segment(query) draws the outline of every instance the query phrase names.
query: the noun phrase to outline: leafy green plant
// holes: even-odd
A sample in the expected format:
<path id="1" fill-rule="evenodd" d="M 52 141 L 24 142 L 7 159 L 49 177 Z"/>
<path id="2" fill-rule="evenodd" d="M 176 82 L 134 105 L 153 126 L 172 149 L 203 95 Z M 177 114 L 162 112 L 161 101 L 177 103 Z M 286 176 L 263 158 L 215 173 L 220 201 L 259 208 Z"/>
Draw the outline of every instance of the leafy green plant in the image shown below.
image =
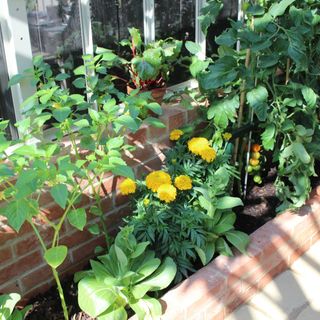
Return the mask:
<path id="1" fill-rule="evenodd" d="M 73 94 L 59 86 L 59 82 L 67 78 L 67 74 L 54 75 L 48 64 L 44 62 L 42 57 L 34 57 L 34 70 L 26 70 L 24 74 L 15 76 L 11 80 L 12 85 L 26 78 L 31 80 L 37 88 L 36 92 L 21 104 L 24 119 L 16 124 L 20 134 L 20 139 L 8 141 L 5 131 L 9 121 L 0 121 L 0 182 L 3 187 L 0 196 L 4 204 L 1 208 L 0 214 L 7 218 L 8 224 L 18 233 L 25 222 L 29 223 L 38 238 L 43 250 L 44 259 L 51 268 L 56 282 L 61 300 L 64 318 L 68 320 L 68 313 L 58 273 L 58 269 L 64 262 L 68 254 L 68 249 L 61 241 L 61 231 L 66 221 L 81 231 L 86 227 L 95 234 L 99 234 L 102 227 L 107 247 L 111 245 L 112 240 L 108 234 L 102 203 L 105 191 L 103 182 L 106 172 L 111 172 L 116 176 L 122 176 L 134 179 L 133 171 L 122 158 L 123 150 L 133 150 L 132 146 L 126 144 L 124 135 L 129 131 L 136 132 L 144 121 L 137 117 L 139 111 L 138 101 L 132 101 L 122 104 L 110 95 L 100 91 L 95 91 L 96 95 L 88 103 L 83 94 Z M 58 219 L 46 215 L 41 208 L 42 195 L 46 191 L 62 212 Z M 93 200 L 89 213 L 97 217 L 97 224 L 87 226 L 87 212 L 81 205 L 82 198 L 90 196 Z M 44 223 L 52 230 L 52 238 L 45 241 L 40 229 Z M 152 125 L 164 125 L 157 119 L 145 119 Z M 48 122 L 52 123 L 51 136 L 45 132 Z M 152 109 L 159 110 L 160 105 L 152 105 Z M 140 96 L 139 103 L 148 104 Z"/>
<path id="2" fill-rule="evenodd" d="M 131 60 L 128 61 L 123 59 L 119 59 L 123 65 L 127 70 L 129 74 L 129 81 L 125 80 L 130 86 L 144 90 L 148 90 L 163 87 L 169 79 L 170 72 L 172 72 L 174 66 L 179 64 L 182 46 L 182 41 L 170 38 L 149 43 L 145 45 L 142 41 L 140 31 L 135 28 L 129 28 L 129 31 L 131 38 L 127 40 L 123 40 L 119 43 L 123 46 L 128 46 L 131 51 Z"/>
<path id="3" fill-rule="evenodd" d="M 278 196 L 282 201 L 279 211 L 289 207 L 298 207 L 302 205 L 310 192 L 310 176 L 314 175 L 314 162 L 319 156 L 319 150 L 315 146 L 318 140 L 319 85 L 318 78 L 320 68 L 319 61 L 320 25 L 319 2 L 315 1 L 284 0 L 280 1 L 245 1 L 243 5 L 245 12 L 245 21 L 230 21 L 231 27 L 226 29 L 214 40 L 219 47 L 217 56 L 201 61 L 195 57 L 193 65 L 194 73 L 198 78 L 202 92 L 208 97 L 210 105 L 207 111 L 207 119 L 213 135 L 219 135 L 226 130 L 234 132 L 237 139 L 234 140 L 234 161 L 241 164 L 243 145 L 248 143 L 243 133 L 237 134 L 243 127 L 254 128 L 256 132 L 260 132 L 264 149 L 273 152 L 273 162 L 277 164 L 278 174 L 276 183 Z M 202 12 L 201 20 L 204 32 L 217 17 L 223 5 L 220 0 L 210 0 Z M 237 43 L 240 49 L 236 50 Z"/>
<path id="4" fill-rule="evenodd" d="M 164 289 L 172 282 L 176 272 L 176 266 L 172 259 L 168 257 L 161 263 L 160 259 L 155 258 L 155 253 L 147 249 L 149 242 L 137 242 L 132 232 L 133 227 L 125 227 L 118 234 L 113 245 L 111 247 L 108 254 L 98 257 L 99 261 L 91 260 L 91 270 L 77 273 L 74 280 L 79 281 L 78 288 L 78 299 L 80 308 L 92 317 L 96 317 L 100 320 L 115 319 L 127 319 L 127 315 L 126 308 L 129 307 L 134 311 L 140 320 L 148 319 L 159 317 L 162 313 L 162 308 L 160 302 L 156 299 L 146 294 L 148 293 Z"/>
<path id="5" fill-rule="evenodd" d="M 227 150 L 228 143 L 224 143 L 224 148 L 219 148 L 220 143 L 213 145 L 213 150 L 217 150 L 216 156 L 207 161 L 192 153 L 187 147 L 187 142 L 191 141 L 190 134 L 184 134 L 182 130 L 175 130 L 180 137 L 176 145 L 166 153 L 164 170 L 156 174 L 152 173 L 147 176 L 145 181 L 138 182 L 138 190 L 134 198 L 135 213 L 127 219 L 128 224 L 134 226 L 134 233 L 139 241 L 149 241 L 158 256 L 162 258 L 169 256 L 175 261 L 178 269 L 175 282 L 179 282 L 191 272 L 195 271 L 195 262 L 199 258 L 204 266 L 211 261 L 214 255 L 218 253 L 230 256 L 232 252 L 228 242 L 244 253 L 249 240 L 245 233 L 235 230 L 234 225 L 237 216 L 232 212 L 232 208 L 243 205 L 240 199 L 229 195 L 232 178 L 239 177 L 236 171 L 229 163 L 230 156 Z M 157 188 L 157 176 L 162 179 L 169 196 L 163 198 L 159 192 L 160 188 L 151 190 L 153 185 Z M 170 136 L 175 139 L 175 131 Z M 201 143 L 200 139 L 195 144 Z M 172 183 L 171 188 L 167 185 Z"/>
<path id="6" fill-rule="evenodd" d="M 27 306 L 21 310 L 15 308 L 16 305 L 21 298 L 20 294 L 15 293 L 11 293 L 11 294 L 0 295 L 0 320 L 23 320 L 31 308 L 31 306 Z"/>

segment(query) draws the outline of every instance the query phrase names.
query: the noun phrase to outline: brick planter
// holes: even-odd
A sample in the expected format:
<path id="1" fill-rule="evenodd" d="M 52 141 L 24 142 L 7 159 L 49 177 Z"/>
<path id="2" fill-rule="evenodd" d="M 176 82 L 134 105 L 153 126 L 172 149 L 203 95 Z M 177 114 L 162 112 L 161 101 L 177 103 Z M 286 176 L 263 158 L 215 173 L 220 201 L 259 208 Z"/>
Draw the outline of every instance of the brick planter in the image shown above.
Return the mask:
<path id="1" fill-rule="evenodd" d="M 220 256 L 163 296 L 162 301 L 164 313 L 161 319 L 166 320 L 220 320 L 250 298 L 255 293 L 260 290 L 278 274 L 285 270 L 316 241 L 320 238 L 320 197 L 313 191 L 313 196 L 297 213 L 285 212 L 255 231 L 251 236 L 251 242 L 249 246 L 247 255 L 242 255 L 238 253 L 232 258 Z"/>

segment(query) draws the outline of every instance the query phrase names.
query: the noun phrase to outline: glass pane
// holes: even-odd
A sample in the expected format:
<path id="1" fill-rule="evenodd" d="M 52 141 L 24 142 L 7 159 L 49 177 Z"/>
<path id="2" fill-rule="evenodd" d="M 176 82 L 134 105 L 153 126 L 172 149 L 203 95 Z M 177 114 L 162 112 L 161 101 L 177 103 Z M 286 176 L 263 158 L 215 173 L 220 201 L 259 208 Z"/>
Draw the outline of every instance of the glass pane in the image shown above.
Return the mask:
<path id="1" fill-rule="evenodd" d="M 160 39 L 169 37 L 173 37 L 182 40 L 186 38 L 193 41 L 195 40 L 195 0 L 175 0 L 177 1 L 169 0 L 155 0 L 155 27 L 156 39 Z"/>
<path id="2" fill-rule="evenodd" d="M 68 62 L 66 65 L 72 67 L 73 61 L 76 60 L 75 65 L 81 64 L 82 47 L 82 43 L 80 21 L 79 0 L 27 0 L 28 22 L 33 55 L 42 54 L 47 62 L 55 66 L 61 66 Z"/>
<path id="3" fill-rule="evenodd" d="M 140 29 L 140 30 L 143 35 L 143 23 L 144 19 L 143 14 L 143 0 L 91 0 L 91 6 L 93 38 L 94 45 L 106 48 L 117 49 L 117 43 L 122 40 L 129 37 L 128 28 L 133 27 Z"/>
<path id="4" fill-rule="evenodd" d="M 209 56 L 217 52 L 218 47 L 214 41 L 215 37 L 220 35 L 224 30 L 230 26 L 230 23 L 228 19 L 230 19 L 237 20 L 238 10 L 238 0 L 224 0 L 224 6 L 222 11 L 216 22 L 216 24 L 210 26 L 208 30 L 207 41 L 207 56 Z"/>

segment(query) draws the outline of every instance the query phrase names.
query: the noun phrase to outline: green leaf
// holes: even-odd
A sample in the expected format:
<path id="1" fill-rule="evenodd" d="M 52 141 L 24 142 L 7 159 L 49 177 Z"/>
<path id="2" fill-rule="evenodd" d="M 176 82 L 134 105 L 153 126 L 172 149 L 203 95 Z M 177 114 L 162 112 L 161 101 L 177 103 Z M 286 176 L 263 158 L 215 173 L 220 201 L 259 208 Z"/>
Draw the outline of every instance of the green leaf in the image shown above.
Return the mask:
<path id="1" fill-rule="evenodd" d="M 54 118 L 58 121 L 61 122 L 62 122 L 66 119 L 67 119 L 71 112 L 72 111 L 71 108 L 67 107 L 63 107 L 59 109 L 54 109 L 52 113 Z"/>
<path id="2" fill-rule="evenodd" d="M 234 246 L 242 253 L 244 254 L 246 253 L 246 249 L 249 243 L 250 239 L 248 235 L 243 232 L 234 230 L 224 233 L 228 241 Z"/>
<path id="3" fill-rule="evenodd" d="M 118 149 L 123 146 L 124 142 L 124 137 L 114 137 L 116 138 L 111 138 L 107 141 L 106 145 L 109 151 L 116 149 Z"/>
<path id="4" fill-rule="evenodd" d="M 249 104 L 251 108 L 253 108 L 257 116 L 260 121 L 265 121 L 267 117 L 268 105 L 267 106 L 268 93 L 267 89 L 263 86 L 260 85 L 247 93 L 247 99 Z"/>
<path id="5" fill-rule="evenodd" d="M 228 196 L 224 196 L 224 197 L 219 198 L 216 203 L 216 208 L 219 209 L 228 209 L 233 208 L 239 206 L 243 206 L 243 202 L 242 201 L 240 198 Z"/>
<path id="6" fill-rule="evenodd" d="M 289 45 L 288 50 L 288 54 L 296 64 L 297 70 L 299 71 L 303 71 L 307 70 L 308 66 L 308 60 L 306 52 L 306 47 L 304 43 L 304 39 L 302 35 L 297 31 L 299 30 L 293 30 L 289 29 L 291 30 L 287 30 L 286 34 L 288 35 Z"/>
<path id="7" fill-rule="evenodd" d="M 176 274 L 177 268 L 175 263 L 172 258 L 168 257 L 165 258 L 165 259 L 156 272 L 155 272 L 145 280 L 140 283 L 145 286 L 150 286 L 150 291 L 156 291 L 161 290 L 167 287 L 173 280 Z"/>
<path id="8" fill-rule="evenodd" d="M 197 77 L 199 74 L 207 69 L 209 65 L 209 61 L 204 61 L 199 59 L 198 57 L 194 56 L 192 58 L 192 62 L 189 68 L 190 68 L 190 71 L 193 77 Z"/>
<path id="9" fill-rule="evenodd" d="M 98 225 L 96 224 L 93 225 L 88 228 L 88 230 L 89 232 L 94 235 L 99 235 L 100 233 L 100 229 Z"/>
<path id="10" fill-rule="evenodd" d="M 162 115 L 163 111 L 161 107 L 158 103 L 154 102 L 150 103 L 145 106 L 150 110 L 157 114 L 158 115 Z"/>
<path id="11" fill-rule="evenodd" d="M 237 63 L 236 59 L 230 56 L 224 56 L 218 60 L 212 65 L 208 67 L 208 72 L 200 75 L 199 80 L 200 86 L 205 90 L 210 90 L 219 88 L 224 86 L 233 81 L 237 78 L 238 72 L 237 67 Z"/>
<path id="12" fill-rule="evenodd" d="M 81 231 L 83 231 L 84 226 L 86 225 L 87 219 L 86 212 L 84 208 L 79 208 L 70 211 L 67 216 L 69 223 L 76 228 Z"/>
<path id="13" fill-rule="evenodd" d="M 19 83 L 24 79 L 25 79 L 26 76 L 22 74 L 19 74 L 12 76 L 9 81 L 9 85 L 8 83 L 9 87 L 10 87 Z"/>
<path id="14" fill-rule="evenodd" d="M 55 269 L 61 265 L 67 257 L 68 249 L 66 246 L 62 245 L 54 247 L 53 247 L 45 251 L 44 258 L 48 265 Z"/>
<path id="15" fill-rule="evenodd" d="M 236 114 L 236 110 L 239 106 L 239 96 L 235 96 L 231 98 L 226 98 L 222 100 L 216 101 L 218 102 L 213 102 L 208 111 L 207 115 L 209 120 L 213 119 L 215 124 L 215 125 L 222 129 L 224 129 L 228 127 L 229 121 L 234 122 Z"/>
<path id="16" fill-rule="evenodd" d="M 11 317 L 10 317 L 15 307 L 15 306 L 21 298 L 21 297 L 19 294 L 15 293 L 10 293 L 12 294 L 8 294 L 0 295 L 0 320 L 11 320 Z"/>
<path id="17" fill-rule="evenodd" d="M 133 309 L 137 316 L 139 320 L 153 319 L 157 319 L 161 316 L 162 312 L 162 308 L 160 302 L 154 298 L 151 298 L 146 295 L 146 296 L 133 303 L 129 303 L 130 307 Z"/>
<path id="18" fill-rule="evenodd" d="M 127 266 L 128 262 L 128 260 L 125 254 L 120 247 L 118 247 L 115 243 L 114 248 L 118 262 L 122 268 Z"/>
<path id="19" fill-rule="evenodd" d="M 187 50 L 192 54 L 195 55 L 202 51 L 202 49 L 200 45 L 194 42 L 190 41 L 186 41 L 185 45 Z"/>
<path id="20" fill-rule="evenodd" d="M 86 88 L 86 82 L 84 78 L 78 78 L 76 79 L 71 83 L 75 86 L 75 87 L 79 89 L 83 89 Z"/>
<path id="21" fill-rule="evenodd" d="M 135 179 L 134 173 L 131 167 L 124 165 L 116 165 L 115 167 L 111 169 L 112 173 L 117 176 L 121 176 L 129 178 L 133 180 Z"/>
<path id="22" fill-rule="evenodd" d="M 78 67 L 73 70 L 74 74 L 77 75 L 85 75 L 86 73 L 86 67 L 83 65 L 82 65 Z"/>
<path id="23" fill-rule="evenodd" d="M 139 126 L 136 120 L 131 117 L 132 116 L 127 115 L 123 115 L 119 117 L 114 121 L 117 123 L 122 125 L 132 131 L 135 132 L 139 129 Z"/>
<path id="24" fill-rule="evenodd" d="M 135 250 L 131 255 L 132 260 L 134 258 L 140 257 L 139 256 L 143 253 L 144 253 L 146 249 L 150 243 L 150 242 L 146 241 L 148 242 L 143 242 L 139 243 L 135 249 Z"/>
<path id="25" fill-rule="evenodd" d="M 208 263 L 207 260 L 206 253 L 199 247 L 197 246 L 194 248 L 198 255 L 203 265 L 206 265 Z"/>
<path id="26" fill-rule="evenodd" d="M 166 126 L 163 122 L 156 118 L 152 117 L 149 117 L 144 120 L 145 123 L 157 128 L 166 128 Z"/>
<path id="27" fill-rule="evenodd" d="M 62 81 L 67 79 L 70 78 L 70 75 L 66 73 L 61 73 L 59 74 L 55 77 L 56 82 L 57 81 Z"/>
<path id="28" fill-rule="evenodd" d="M 294 0 L 283 0 L 278 3 L 274 3 L 270 8 L 269 10 L 269 14 L 274 18 L 279 17 L 277 16 L 282 16 L 285 12 L 288 7 L 294 2 L 296 1 Z"/>
<path id="29" fill-rule="evenodd" d="M 201 28 L 202 32 L 207 36 L 207 32 L 210 25 L 215 24 L 216 21 L 223 7 L 223 3 L 215 1 L 211 1 L 206 3 L 208 4 L 203 8 L 201 9 L 201 13 L 202 15 L 198 17 L 199 22 L 200 20 Z"/>
<path id="30" fill-rule="evenodd" d="M 81 119 L 74 122 L 74 124 L 75 126 L 80 128 L 89 127 L 90 125 L 88 120 L 86 119 Z"/>
<path id="31" fill-rule="evenodd" d="M 7 217 L 9 225 L 18 233 L 20 229 L 23 224 L 26 220 L 34 215 L 36 215 L 39 213 L 38 208 L 39 210 L 38 205 L 36 201 L 35 200 L 21 199 L 15 199 L 17 200 L 11 202 L 6 206 L 0 208 L 0 215 Z"/>
<path id="32" fill-rule="evenodd" d="M 108 309 L 108 310 L 97 317 L 97 320 L 127 320 L 128 316 L 126 311 L 124 307 L 115 303 Z"/>
<path id="33" fill-rule="evenodd" d="M 141 49 L 140 48 L 142 44 L 142 40 L 141 38 L 140 31 L 138 29 L 134 28 L 130 28 L 128 29 L 130 34 L 130 35 L 132 39 L 132 43 L 137 49 Z"/>
<path id="34" fill-rule="evenodd" d="M 68 190 L 66 185 L 62 184 L 57 184 L 51 188 L 50 193 L 53 198 L 58 205 L 65 210 L 68 197 Z"/>
<path id="35" fill-rule="evenodd" d="M 311 162 L 311 158 L 309 154 L 307 152 L 303 144 L 298 142 L 294 142 L 292 145 L 292 150 L 294 154 L 301 162 L 305 164 L 309 164 Z"/>
<path id="36" fill-rule="evenodd" d="M 265 12 L 264 8 L 262 6 L 258 5 L 250 5 L 246 11 L 246 13 L 251 15 L 254 16 L 260 16 L 264 14 Z"/>
<path id="37" fill-rule="evenodd" d="M 274 124 L 268 124 L 261 136 L 264 149 L 268 151 L 269 150 L 273 150 L 275 142 L 275 140 L 276 128 Z"/>
<path id="38" fill-rule="evenodd" d="M 217 252 L 218 252 L 223 255 L 228 256 L 233 256 L 233 254 L 228 244 L 223 238 L 219 238 L 216 242 L 216 248 Z"/>
<path id="39" fill-rule="evenodd" d="M 317 104 L 317 100 L 318 96 L 317 95 L 312 88 L 307 87 L 303 87 L 302 92 L 303 97 L 306 102 L 308 107 L 313 109 L 314 108 L 315 108 Z"/>
<path id="40" fill-rule="evenodd" d="M 78 287 L 78 301 L 80 308 L 90 316 L 94 318 L 98 316 L 104 312 L 115 302 L 117 298 L 117 294 L 109 287 L 102 281 L 99 281 L 92 277 L 88 276 L 80 280 Z"/>
<path id="41" fill-rule="evenodd" d="M 94 109 L 90 108 L 88 111 L 90 117 L 93 121 L 98 122 L 100 121 L 100 116 L 99 112 Z"/>
<path id="42" fill-rule="evenodd" d="M 218 45 L 223 45 L 228 47 L 232 47 L 237 41 L 237 34 L 236 30 L 232 29 L 227 29 L 227 30 L 223 32 L 220 36 L 216 37 L 216 39 L 215 40 Z"/>

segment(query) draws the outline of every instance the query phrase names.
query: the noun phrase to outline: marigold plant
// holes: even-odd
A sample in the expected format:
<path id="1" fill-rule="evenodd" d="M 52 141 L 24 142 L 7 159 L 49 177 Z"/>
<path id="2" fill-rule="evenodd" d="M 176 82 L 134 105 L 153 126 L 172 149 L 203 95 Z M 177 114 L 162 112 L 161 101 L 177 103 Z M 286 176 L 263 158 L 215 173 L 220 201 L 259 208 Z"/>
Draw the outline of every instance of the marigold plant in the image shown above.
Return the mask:
<path id="1" fill-rule="evenodd" d="M 169 184 L 164 184 L 160 186 L 157 191 L 157 194 L 160 200 L 165 201 L 163 202 L 169 203 L 175 200 L 177 196 L 177 190 L 173 185 Z"/>
<path id="2" fill-rule="evenodd" d="M 175 185 L 177 189 L 182 190 L 190 190 L 192 187 L 192 179 L 188 176 L 184 175 L 180 175 L 176 177 L 174 181 L 174 185 Z"/>

